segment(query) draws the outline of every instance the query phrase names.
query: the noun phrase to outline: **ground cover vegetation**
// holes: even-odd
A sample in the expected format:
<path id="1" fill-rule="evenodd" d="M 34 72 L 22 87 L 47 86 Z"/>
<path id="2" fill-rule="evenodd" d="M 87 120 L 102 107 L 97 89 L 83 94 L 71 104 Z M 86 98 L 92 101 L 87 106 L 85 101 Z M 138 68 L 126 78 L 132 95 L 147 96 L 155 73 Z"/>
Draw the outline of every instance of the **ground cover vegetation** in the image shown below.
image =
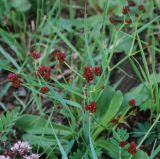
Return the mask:
<path id="1" fill-rule="evenodd" d="M 57 159 L 61 158 L 66 159 L 160 159 L 160 93 L 159 89 L 160 77 L 160 0 L 0 0 L 0 159 Z"/>

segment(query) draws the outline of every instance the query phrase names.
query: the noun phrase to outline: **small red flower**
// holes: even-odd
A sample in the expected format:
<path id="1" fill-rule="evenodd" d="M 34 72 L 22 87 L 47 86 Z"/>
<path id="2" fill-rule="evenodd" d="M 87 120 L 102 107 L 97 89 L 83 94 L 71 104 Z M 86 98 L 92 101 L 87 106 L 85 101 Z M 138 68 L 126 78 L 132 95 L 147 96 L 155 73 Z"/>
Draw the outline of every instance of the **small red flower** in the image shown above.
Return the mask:
<path id="1" fill-rule="evenodd" d="M 120 143 L 119 141 L 119 146 L 123 148 L 127 143 L 126 141 L 121 141 Z"/>
<path id="2" fill-rule="evenodd" d="M 117 119 L 120 119 L 122 115 L 120 114 L 118 114 Z"/>
<path id="3" fill-rule="evenodd" d="M 127 14 L 131 11 L 130 10 L 129 6 L 124 6 L 122 12 L 123 14 Z"/>
<path id="4" fill-rule="evenodd" d="M 37 51 L 33 51 L 32 50 L 31 55 L 34 59 L 37 59 L 41 57 L 41 53 Z"/>
<path id="5" fill-rule="evenodd" d="M 20 87 L 20 80 L 16 80 L 16 81 L 12 83 L 12 85 L 15 89 L 16 88 Z"/>
<path id="6" fill-rule="evenodd" d="M 138 7 L 141 12 L 144 13 L 145 12 L 145 8 L 144 5 L 139 5 L 139 7 Z"/>
<path id="7" fill-rule="evenodd" d="M 41 89 L 41 93 L 46 94 L 49 90 L 47 86 L 43 86 Z"/>
<path id="8" fill-rule="evenodd" d="M 63 63 L 65 59 L 66 56 L 65 53 L 61 52 L 57 52 L 56 54 L 57 60 L 58 58 L 59 63 Z"/>
<path id="9" fill-rule="evenodd" d="M 91 113 L 95 113 L 96 111 L 96 103 L 95 102 L 91 102 L 90 105 L 90 111 Z"/>
<path id="10" fill-rule="evenodd" d="M 129 102 L 130 107 L 131 106 L 135 106 L 136 103 L 135 99 L 130 99 Z"/>
<path id="11" fill-rule="evenodd" d="M 51 72 L 51 68 L 49 67 L 42 66 L 38 68 L 38 72 L 37 75 L 43 77 L 45 79 L 49 79 L 50 77 Z"/>
<path id="12" fill-rule="evenodd" d="M 113 118 L 111 122 L 116 125 L 117 125 L 119 120 L 117 118 Z"/>
<path id="13" fill-rule="evenodd" d="M 129 0 L 128 4 L 129 2 L 129 6 L 135 6 L 136 5 L 134 1 L 133 0 Z"/>
<path id="14" fill-rule="evenodd" d="M 113 16 L 110 16 L 109 19 L 112 24 L 116 24 L 114 23 L 116 22 Z"/>
<path id="15" fill-rule="evenodd" d="M 87 81 L 89 84 L 92 80 L 93 82 L 94 77 L 94 73 L 93 75 L 94 71 L 90 66 L 86 66 L 88 67 L 84 67 L 84 71 L 83 76 Z"/>
<path id="16" fill-rule="evenodd" d="M 94 72 L 96 76 L 100 76 L 102 71 L 101 67 L 94 67 Z"/>
<path id="17" fill-rule="evenodd" d="M 132 20 L 130 19 L 128 19 L 126 20 L 127 24 L 132 24 Z"/>
<path id="18" fill-rule="evenodd" d="M 18 75 L 14 73 L 9 73 L 8 76 L 8 82 L 13 82 L 17 80 L 18 79 Z"/>
<path id="19" fill-rule="evenodd" d="M 91 113 L 95 113 L 96 111 L 96 103 L 95 102 L 91 102 L 90 105 L 86 105 L 85 108 L 85 109 Z"/>
<path id="20" fill-rule="evenodd" d="M 136 151 L 136 146 L 137 146 L 135 142 L 133 142 L 135 141 L 131 142 L 129 148 L 128 147 L 128 151 L 131 155 L 135 155 L 135 154 L 137 150 Z"/>
<path id="21" fill-rule="evenodd" d="M 135 17 L 137 17 L 138 19 L 139 15 L 138 13 L 137 13 L 135 13 Z"/>
<path id="22" fill-rule="evenodd" d="M 20 81 L 18 77 L 18 74 L 13 73 L 9 73 L 8 78 L 8 82 L 12 83 L 12 85 L 15 89 L 16 88 L 20 87 Z"/>

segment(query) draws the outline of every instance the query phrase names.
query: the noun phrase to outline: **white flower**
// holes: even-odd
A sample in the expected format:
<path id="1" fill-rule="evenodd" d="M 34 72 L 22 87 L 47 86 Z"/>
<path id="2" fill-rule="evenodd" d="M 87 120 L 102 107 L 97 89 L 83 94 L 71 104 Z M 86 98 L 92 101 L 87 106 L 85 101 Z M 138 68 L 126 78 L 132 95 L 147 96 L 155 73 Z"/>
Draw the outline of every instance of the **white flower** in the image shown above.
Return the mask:
<path id="1" fill-rule="evenodd" d="M 24 155 L 26 153 L 30 152 L 31 148 L 32 149 L 28 142 L 23 142 L 19 141 L 12 146 L 14 147 L 11 147 L 11 150 L 14 152 L 19 152 L 19 154 Z"/>
<path id="2" fill-rule="evenodd" d="M 33 154 L 29 156 L 26 155 L 22 157 L 25 159 L 39 159 L 39 155 L 37 154 Z"/>
<path id="3" fill-rule="evenodd" d="M 32 154 L 31 157 L 31 159 L 39 159 L 40 156 L 37 154 Z"/>
<path id="4" fill-rule="evenodd" d="M 31 156 L 23 156 L 24 159 L 31 159 Z"/>
<path id="5" fill-rule="evenodd" d="M 8 156 L 0 155 L 0 159 L 10 159 L 10 157 Z"/>

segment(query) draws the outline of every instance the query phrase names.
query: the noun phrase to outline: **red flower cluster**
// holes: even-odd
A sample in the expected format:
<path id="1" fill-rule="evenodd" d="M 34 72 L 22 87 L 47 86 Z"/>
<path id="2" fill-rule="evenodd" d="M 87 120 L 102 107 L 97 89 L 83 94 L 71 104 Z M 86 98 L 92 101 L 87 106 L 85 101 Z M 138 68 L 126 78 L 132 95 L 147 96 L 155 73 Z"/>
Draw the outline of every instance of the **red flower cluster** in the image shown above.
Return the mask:
<path id="1" fill-rule="evenodd" d="M 113 118 L 111 122 L 116 125 L 116 123 L 117 125 L 119 120 L 117 118 Z"/>
<path id="2" fill-rule="evenodd" d="M 136 152 L 137 151 L 136 146 L 137 146 L 135 142 L 133 142 L 135 141 L 131 142 L 129 148 L 128 147 L 128 152 L 132 155 L 134 155 Z"/>
<path id="3" fill-rule="evenodd" d="M 129 0 L 128 4 L 129 2 L 129 6 L 135 6 L 136 5 L 134 1 L 133 0 Z"/>
<path id="4" fill-rule="evenodd" d="M 87 81 L 89 84 L 92 80 L 93 82 L 94 77 L 94 73 L 93 75 L 94 71 L 90 66 L 86 66 L 88 67 L 84 67 L 84 71 L 83 76 Z"/>
<path id="5" fill-rule="evenodd" d="M 126 141 L 120 141 L 119 144 L 119 146 L 123 148 L 127 143 Z"/>
<path id="6" fill-rule="evenodd" d="M 141 12 L 144 13 L 145 13 L 145 9 L 144 5 L 139 5 L 139 7 L 138 7 Z"/>
<path id="7" fill-rule="evenodd" d="M 65 59 L 66 56 L 65 53 L 61 52 L 57 52 L 56 54 L 57 60 L 58 58 L 59 63 L 63 63 Z"/>
<path id="8" fill-rule="evenodd" d="M 41 93 L 46 94 L 49 90 L 47 86 L 43 86 L 41 89 Z"/>
<path id="9" fill-rule="evenodd" d="M 100 76 L 102 71 L 101 67 L 96 67 L 98 66 L 94 67 L 94 72 L 96 76 Z"/>
<path id="10" fill-rule="evenodd" d="M 137 17 L 138 19 L 139 15 L 138 13 L 137 13 L 135 13 L 135 17 Z"/>
<path id="11" fill-rule="evenodd" d="M 95 102 L 91 102 L 90 105 L 86 105 L 85 108 L 86 110 L 92 113 L 95 113 L 96 111 L 96 103 Z"/>
<path id="12" fill-rule="evenodd" d="M 16 88 L 20 87 L 20 81 L 18 77 L 18 74 L 13 73 L 9 73 L 8 78 L 8 82 L 11 82 L 13 87 Z"/>
<path id="13" fill-rule="evenodd" d="M 84 66 L 84 71 L 83 76 L 87 81 L 89 83 L 93 81 L 94 79 L 94 73 L 96 76 L 100 76 L 102 71 L 101 68 L 102 67 L 97 67 L 97 66 L 93 68 L 89 66 L 85 67 Z"/>
<path id="14" fill-rule="evenodd" d="M 115 24 L 116 21 L 114 17 L 112 16 L 110 16 L 109 19 L 112 24 Z"/>
<path id="15" fill-rule="evenodd" d="M 130 10 L 129 6 L 124 6 L 122 12 L 123 14 L 127 14 L 131 11 Z"/>
<path id="16" fill-rule="evenodd" d="M 127 24 L 132 24 L 132 20 L 130 19 L 128 19 L 126 20 Z"/>
<path id="17" fill-rule="evenodd" d="M 111 122 L 116 125 L 117 123 L 118 125 L 119 120 L 121 117 L 120 113 L 116 118 L 113 118 Z"/>
<path id="18" fill-rule="evenodd" d="M 127 24 L 131 24 L 133 21 L 129 18 L 130 17 L 126 14 L 133 13 L 135 17 L 139 17 L 139 12 L 145 13 L 146 11 L 145 6 L 142 4 L 138 6 L 137 7 L 136 5 L 136 3 L 132 0 L 128 0 L 128 5 L 124 6 L 122 10 L 122 13 L 128 17 L 128 19 L 126 21 Z M 118 20 L 117 18 L 117 20 L 113 17 L 115 16 L 110 16 L 109 19 L 112 24 L 118 23 L 120 23 L 118 22 L 123 23 L 123 21 L 122 20 Z M 131 12 L 133 11 L 129 8 L 135 7 L 135 5 L 136 7 L 137 8 L 138 8 L 139 11 L 137 13 Z"/>
<path id="19" fill-rule="evenodd" d="M 33 51 L 32 50 L 31 55 L 34 59 L 37 59 L 41 57 L 41 53 L 37 51 Z"/>
<path id="20" fill-rule="evenodd" d="M 45 79 L 49 79 L 50 77 L 51 72 L 51 68 L 49 67 L 42 66 L 38 68 L 38 72 L 37 75 L 43 77 Z"/>
<path id="21" fill-rule="evenodd" d="M 135 99 L 130 99 L 129 101 L 129 105 L 133 107 L 134 105 L 135 107 L 136 103 Z"/>

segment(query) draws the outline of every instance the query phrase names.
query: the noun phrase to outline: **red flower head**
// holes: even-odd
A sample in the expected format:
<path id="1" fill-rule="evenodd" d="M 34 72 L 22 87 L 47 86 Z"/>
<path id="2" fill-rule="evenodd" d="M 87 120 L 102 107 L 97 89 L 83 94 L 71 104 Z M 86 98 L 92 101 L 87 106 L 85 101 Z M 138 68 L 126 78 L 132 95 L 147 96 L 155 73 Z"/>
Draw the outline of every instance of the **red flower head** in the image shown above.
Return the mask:
<path id="1" fill-rule="evenodd" d="M 37 75 L 43 77 L 45 79 L 49 79 L 50 77 L 51 72 L 51 68 L 49 67 L 42 66 L 38 68 L 38 72 Z"/>
<path id="2" fill-rule="evenodd" d="M 134 155 L 135 154 L 137 150 L 136 151 L 136 146 L 137 146 L 135 142 L 133 142 L 135 141 L 131 142 L 129 148 L 128 147 L 128 152 L 132 155 Z"/>
<path id="3" fill-rule="evenodd" d="M 43 86 L 41 89 L 41 93 L 46 94 L 49 90 L 47 86 Z"/>
<path id="4" fill-rule="evenodd" d="M 37 59 L 41 57 L 41 53 L 37 51 L 33 51 L 32 50 L 31 55 L 34 59 Z"/>
<path id="5" fill-rule="evenodd" d="M 113 16 L 110 16 L 109 19 L 112 24 L 116 24 L 114 23 L 116 22 Z"/>
<path id="6" fill-rule="evenodd" d="M 129 6 L 135 6 L 136 5 L 134 1 L 133 0 L 129 0 L 128 4 L 129 2 Z"/>
<path id="7" fill-rule="evenodd" d="M 17 80 L 18 79 L 18 75 L 14 73 L 9 73 L 8 76 L 8 82 L 13 82 Z"/>
<path id="8" fill-rule="evenodd" d="M 119 119 L 115 118 L 113 118 L 111 122 L 116 125 L 118 124 Z"/>
<path id="9" fill-rule="evenodd" d="M 64 54 L 66 53 L 58 52 L 56 54 L 57 60 L 58 58 L 59 63 L 63 63 L 65 59 L 66 55 Z"/>
<path id="10" fill-rule="evenodd" d="M 130 10 L 129 6 L 124 6 L 122 12 L 123 14 L 127 14 L 131 11 Z"/>
<path id="11" fill-rule="evenodd" d="M 15 89 L 16 88 L 20 87 L 20 81 L 18 77 L 18 74 L 13 73 L 9 73 L 8 78 L 8 82 L 12 83 L 12 85 Z"/>
<path id="12" fill-rule="evenodd" d="M 132 24 L 132 20 L 130 19 L 128 19 L 126 20 L 127 24 Z"/>
<path id="13" fill-rule="evenodd" d="M 102 71 L 101 67 L 94 67 L 94 72 L 96 76 L 100 76 Z"/>
<path id="14" fill-rule="evenodd" d="M 138 7 L 141 12 L 144 13 L 145 12 L 145 8 L 144 5 L 139 5 L 139 7 Z"/>
<path id="15" fill-rule="evenodd" d="M 96 103 L 95 102 L 91 102 L 90 105 L 90 111 L 91 113 L 95 113 L 96 111 Z"/>
<path id="16" fill-rule="evenodd" d="M 137 17 L 138 19 L 139 15 L 138 13 L 137 13 L 135 13 L 135 17 Z"/>
<path id="17" fill-rule="evenodd" d="M 16 81 L 12 83 L 12 85 L 15 89 L 16 88 L 20 87 L 20 80 L 16 80 Z"/>
<path id="18" fill-rule="evenodd" d="M 131 106 L 135 106 L 136 103 L 135 99 L 130 99 L 129 102 L 130 107 Z"/>
<path id="19" fill-rule="evenodd" d="M 90 105 L 85 106 L 85 109 L 91 113 L 95 113 L 96 111 L 96 103 L 95 102 L 91 102 Z"/>
<path id="20" fill-rule="evenodd" d="M 119 146 L 123 148 L 127 143 L 126 141 L 121 141 L 120 143 L 119 141 Z"/>
<path id="21" fill-rule="evenodd" d="M 93 75 L 94 71 L 90 66 L 86 66 L 88 67 L 84 67 L 84 71 L 83 76 L 87 81 L 89 84 L 92 80 L 93 82 L 94 77 L 94 73 Z"/>

